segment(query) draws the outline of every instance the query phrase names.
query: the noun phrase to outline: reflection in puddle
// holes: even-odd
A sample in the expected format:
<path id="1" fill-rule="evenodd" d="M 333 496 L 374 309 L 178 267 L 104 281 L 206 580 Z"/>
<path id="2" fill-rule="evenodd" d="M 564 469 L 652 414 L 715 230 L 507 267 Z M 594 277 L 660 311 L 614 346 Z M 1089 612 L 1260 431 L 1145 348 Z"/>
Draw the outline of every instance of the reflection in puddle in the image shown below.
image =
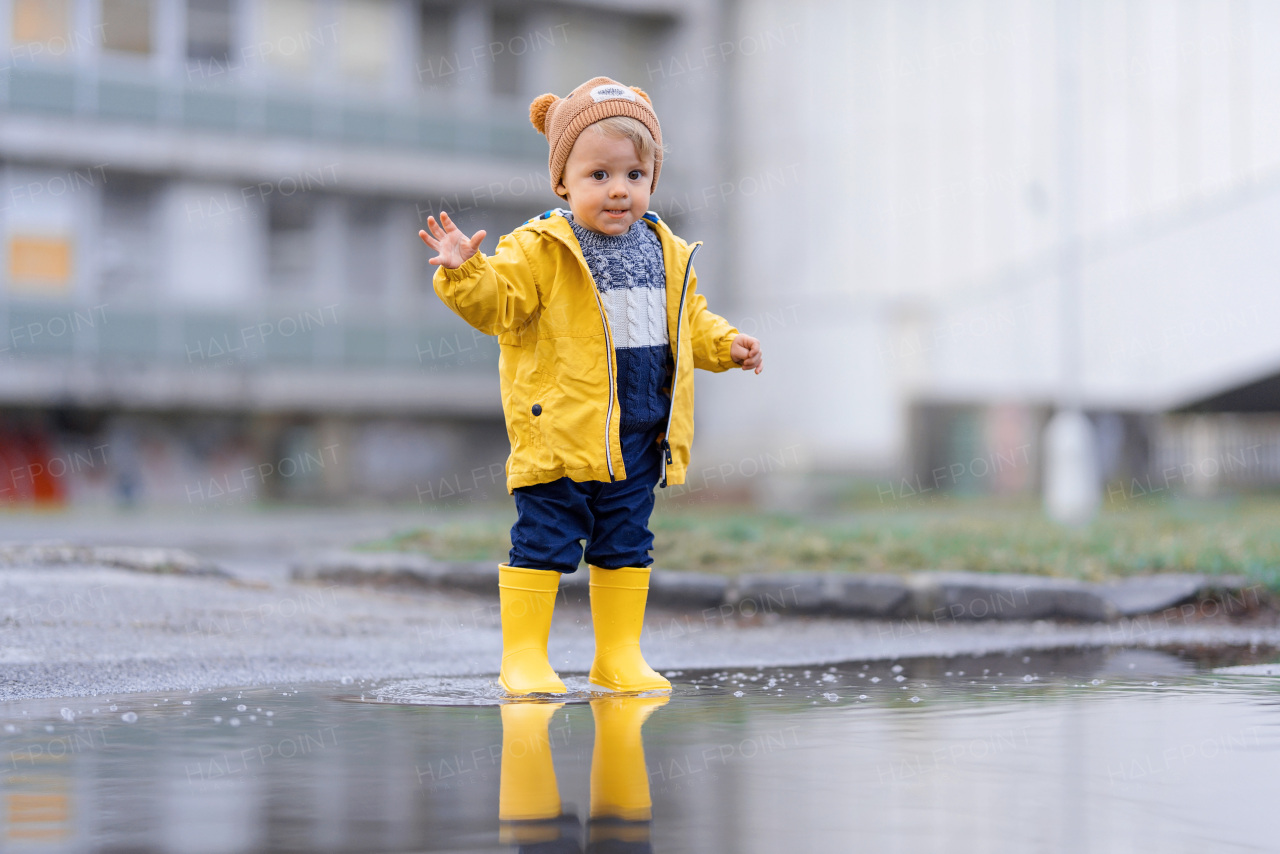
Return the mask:
<path id="1" fill-rule="evenodd" d="M 1273 650 L 1170 652 L 1117 649 L 672 673 L 672 696 L 602 697 L 571 680 L 568 697 L 506 703 L 487 678 L 273 687 L 0 704 L 0 836 L 7 851 L 706 851 L 847 850 L 855 838 L 860 849 L 905 851 L 1152 850 L 1194 834 L 1201 850 L 1268 850 L 1274 845 L 1275 759 L 1280 743 L 1280 688 Z"/>
<path id="2" fill-rule="evenodd" d="M 587 838 L 592 846 L 626 842 L 626 851 L 649 851 L 652 802 L 641 731 L 644 722 L 653 711 L 668 702 L 668 697 L 625 697 L 593 699 L 590 703 L 594 727 L 590 772 L 590 796 Z M 540 845 L 539 850 L 579 850 L 581 831 L 576 813 L 563 811 L 552 755 L 552 740 L 547 727 L 560 704 L 514 702 L 501 707 L 503 732 L 499 794 L 500 843 L 506 845 Z M 550 849 L 547 843 L 560 843 Z"/>

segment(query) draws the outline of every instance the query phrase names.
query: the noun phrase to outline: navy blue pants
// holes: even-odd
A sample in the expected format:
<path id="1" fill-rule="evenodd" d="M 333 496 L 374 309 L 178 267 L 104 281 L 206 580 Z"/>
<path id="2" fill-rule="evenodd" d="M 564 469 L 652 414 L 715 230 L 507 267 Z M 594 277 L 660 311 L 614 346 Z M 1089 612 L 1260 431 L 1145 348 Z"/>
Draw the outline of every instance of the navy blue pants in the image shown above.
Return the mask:
<path id="1" fill-rule="evenodd" d="M 653 562 L 649 554 L 654 538 L 647 525 L 655 502 L 654 490 L 661 474 L 661 453 L 656 443 L 663 424 L 659 424 L 648 431 L 622 434 L 621 439 L 627 476 L 625 480 L 576 482 L 566 476 L 552 482 L 516 488 L 513 492 L 519 517 L 511 530 L 509 566 L 574 572 L 585 555 L 587 563 L 607 569 L 648 566 Z"/>

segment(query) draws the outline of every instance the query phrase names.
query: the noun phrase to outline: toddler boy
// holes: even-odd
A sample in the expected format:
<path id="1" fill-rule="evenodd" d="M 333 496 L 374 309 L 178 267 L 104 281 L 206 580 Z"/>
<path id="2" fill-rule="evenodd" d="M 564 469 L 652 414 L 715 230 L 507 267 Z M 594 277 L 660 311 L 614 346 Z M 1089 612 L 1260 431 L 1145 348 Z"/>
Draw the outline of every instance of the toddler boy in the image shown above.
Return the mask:
<path id="1" fill-rule="evenodd" d="M 707 309 L 691 265 L 700 243 L 688 244 L 647 208 L 662 165 L 661 130 L 647 93 L 597 76 L 561 98 L 545 93 L 531 103 L 530 121 L 548 138 L 551 187 L 570 207 L 549 210 L 502 237 L 492 257 L 478 251 L 485 230 L 467 238 L 444 213 L 418 234 L 436 252 L 433 288 L 442 301 L 477 330 L 499 336 L 501 393 L 511 453 L 506 465 L 507 485 L 518 507 L 508 562 L 499 566 L 499 587 L 503 642 L 500 682 L 510 694 L 563 693 L 567 690 L 548 662 L 546 649 L 560 572 L 574 572 L 586 553 L 596 647 L 589 682 L 618 691 L 670 690 L 670 683 L 646 664 L 638 645 L 647 597 L 653 536 L 648 527 L 656 486 L 684 483 L 693 431 L 693 368 L 762 370 L 761 344 Z"/>

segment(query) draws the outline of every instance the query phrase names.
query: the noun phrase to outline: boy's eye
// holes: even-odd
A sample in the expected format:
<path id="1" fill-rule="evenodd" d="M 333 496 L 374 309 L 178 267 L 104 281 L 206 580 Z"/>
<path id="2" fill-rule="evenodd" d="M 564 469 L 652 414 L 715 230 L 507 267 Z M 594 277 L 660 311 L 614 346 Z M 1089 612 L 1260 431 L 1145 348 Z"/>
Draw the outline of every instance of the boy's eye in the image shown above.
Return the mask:
<path id="1" fill-rule="evenodd" d="M 597 170 L 592 173 L 592 178 L 598 180 L 603 180 L 607 173 L 603 170 Z"/>
<path id="2" fill-rule="evenodd" d="M 630 176 L 632 180 L 640 180 L 643 176 L 643 171 L 638 169 L 630 171 Z"/>

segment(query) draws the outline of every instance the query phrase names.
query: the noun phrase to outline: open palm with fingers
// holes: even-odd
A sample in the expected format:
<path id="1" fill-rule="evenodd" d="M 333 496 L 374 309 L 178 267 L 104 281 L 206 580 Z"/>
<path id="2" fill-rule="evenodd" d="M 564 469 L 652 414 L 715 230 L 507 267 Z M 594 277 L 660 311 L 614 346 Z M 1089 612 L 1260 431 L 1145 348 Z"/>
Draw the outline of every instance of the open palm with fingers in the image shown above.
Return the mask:
<path id="1" fill-rule="evenodd" d="M 437 252 L 436 257 L 430 259 L 430 263 L 455 269 L 476 253 L 486 233 L 482 228 L 469 238 L 457 227 L 446 212 L 442 212 L 439 225 L 433 217 L 429 216 L 427 223 L 430 232 L 421 229 L 418 234 L 423 241 Z"/>

